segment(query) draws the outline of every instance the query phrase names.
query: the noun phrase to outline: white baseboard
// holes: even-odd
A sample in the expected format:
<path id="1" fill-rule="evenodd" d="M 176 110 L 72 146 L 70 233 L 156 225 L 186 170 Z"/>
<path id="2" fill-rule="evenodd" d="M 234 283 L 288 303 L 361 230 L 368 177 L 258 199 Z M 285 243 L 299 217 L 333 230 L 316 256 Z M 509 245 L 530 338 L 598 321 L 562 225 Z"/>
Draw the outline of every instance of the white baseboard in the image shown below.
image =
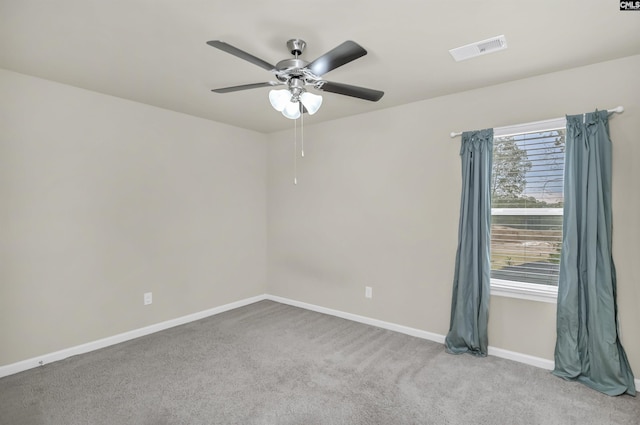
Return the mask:
<path id="1" fill-rule="evenodd" d="M 227 311 L 248 305 L 265 299 L 281 303 L 370 325 L 443 344 L 446 336 L 443 335 L 380 320 L 345 312 L 269 294 L 264 294 L 224 305 L 178 318 L 145 327 L 95 341 L 4 366 L 0 366 L 0 378 L 53 362 L 113 345 L 180 325 L 195 321 Z M 555 363 L 551 360 L 489 346 L 488 351 L 489 355 L 514 361 L 552 371 Z M 636 390 L 640 392 L 640 379 L 635 379 Z"/>
<path id="2" fill-rule="evenodd" d="M 159 323 L 98 340 L 29 359 L 4 366 L 0 366 L 0 378 L 7 376 L 73 356 L 86 353 L 147 335 L 208 317 L 251 304 L 265 299 L 265 295 L 260 295 L 206 310 Z"/>
<path id="3" fill-rule="evenodd" d="M 270 295 L 266 295 L 266 299 L 281 303 L 298 307 L 305 309 L 330 315 L 377 327 L 394 331 L 416 337 L 436 342 L 443 344 L 446 336 L 409 327 L 354 314 L 297 301 L 277 296 Z"/>
<path id="4" fill-rule="evenodd" d="M 554 370 L 554 361 L 547 359 L 511 351 L 500 348 L 489 346 L 488 349 L 488 355 L 502 358 L 522 363 L 544 369 L 549 370 Z"/>

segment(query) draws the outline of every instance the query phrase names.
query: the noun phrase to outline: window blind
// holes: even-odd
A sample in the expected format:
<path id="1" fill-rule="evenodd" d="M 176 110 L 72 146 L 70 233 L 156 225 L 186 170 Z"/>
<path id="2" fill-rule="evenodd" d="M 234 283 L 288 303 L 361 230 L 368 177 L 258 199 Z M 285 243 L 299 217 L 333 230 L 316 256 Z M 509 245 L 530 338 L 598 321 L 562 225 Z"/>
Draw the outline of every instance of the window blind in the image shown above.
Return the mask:
<path id="1" fill-rule="evenodd" d="M 565 129 L 556 129 L 544 131 L 525 132 L 494 137 L 494 149 L 492 183 L 491 268 L 492 279 L 556 286 L 558 282 L 560 254 L 562 242 L 562 219 L 564 199 L 563 189 Z"/>

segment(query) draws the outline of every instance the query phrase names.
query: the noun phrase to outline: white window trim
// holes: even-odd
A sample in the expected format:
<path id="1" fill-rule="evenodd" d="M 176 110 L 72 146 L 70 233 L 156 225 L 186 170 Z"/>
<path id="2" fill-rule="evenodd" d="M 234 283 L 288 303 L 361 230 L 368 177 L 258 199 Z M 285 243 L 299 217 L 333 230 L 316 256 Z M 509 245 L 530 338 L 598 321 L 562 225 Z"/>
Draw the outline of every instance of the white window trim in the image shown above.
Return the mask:
<path id="1" fill-rule="evenodd" d="M 536 132 L 543 132 L 557 130 L 566 128 L 566 119 L 565 117 L 559 118 L 522 124 L 500 127 L 494 129 L 494 138 L 501 137 L 511 136 L 523 133 Z"/>
<path id="2" fill-rule="evenodd" d="M 490 291 L 491 295 L 537 301 L 552 303 L 556 303 L 557 301 L 558 288 L 554 286 L 543 285 L 496 279 L 491 279 L 491 286 Z"/>
<path id="3" fill-rule="evenodd" d="M 558 288 L 555 286 L 551 286 L 521 282 L 496 279 L 491 279 L 490 284 L 490 291 L 491 295 L 537 301 L 551 303 L 557 303 Z M 566 127 L 566 118 L 555 119 L 503 127 L 494 129 L 494 137 L 503 137 L 523 133 L 537 131 L 549 131 L 558 129 L 562 129 Z M 508 209 L 498 208 L 492 208 L 492 215 L 527 215 L 531 214 L 533 209 L 519 208 Z M 563 215 L 563 209 L 561 208 L 536 208 L 535 215 Z"/>
<path id="4" fill-rule="evenodd" d="M 563 216 L 563 208 L 491 208 L 491 215 L 531 215 L 538 216 L 542 215 L 559 216 Z"/>

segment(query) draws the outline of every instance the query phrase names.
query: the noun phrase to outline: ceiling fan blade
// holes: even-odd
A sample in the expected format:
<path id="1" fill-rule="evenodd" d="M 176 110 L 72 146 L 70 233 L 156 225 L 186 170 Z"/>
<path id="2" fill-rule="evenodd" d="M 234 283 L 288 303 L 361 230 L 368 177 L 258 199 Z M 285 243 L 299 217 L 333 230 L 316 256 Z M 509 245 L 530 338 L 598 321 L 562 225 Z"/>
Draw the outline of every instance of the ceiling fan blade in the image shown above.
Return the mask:
<path id="1" fill-rule="evenodd" d="M 311 62 L 307 67 L 312 73 L 318 76 L 322 76 L 330 71 L 367 54 L 367 51 L 355 42 L 349 40 L 345 42 Z"/>
<path id="2" fill-rule="evenodd" d="M 341 83 L 329 82 L 327 81 L 317 86 L 317 89 L 328 92 L 349 96 L 371 101 L 379 101 L 385 93 L 382 91 L 356 86 Z"/>
<path id="3" fill-rule="evenodd" d="M 207 41 L 207 45 L 214 47 L 259 66 L 269 71 L 275 71 L 275 66 L 242 50 L 235 47 L 222 41 L 218 40 Z"/>
<path id="4" fill-rule="evenodd" d="M 256 83 L 228 87 L 216 89 L 210 90 L 217 93 L 226 93 L 263 87 L 273 86 L 284 85 L 284 83 L 269 81 L 270 82 Z"/>

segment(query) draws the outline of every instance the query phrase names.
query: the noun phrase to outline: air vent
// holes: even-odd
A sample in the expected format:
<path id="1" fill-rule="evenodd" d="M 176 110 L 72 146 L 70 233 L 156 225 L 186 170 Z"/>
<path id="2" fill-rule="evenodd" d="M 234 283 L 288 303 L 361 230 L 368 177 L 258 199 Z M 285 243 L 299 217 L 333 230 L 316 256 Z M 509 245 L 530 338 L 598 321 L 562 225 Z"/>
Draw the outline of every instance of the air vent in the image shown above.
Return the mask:
<path id="1" fill-rule="evenodd" d="M 506 38 L 503 34 L 489 39 L 473 43 L 449 50 L 450 53 L 456 61 L 460 61 L 486 54 L 502 50 L 507 48 Z"/>

